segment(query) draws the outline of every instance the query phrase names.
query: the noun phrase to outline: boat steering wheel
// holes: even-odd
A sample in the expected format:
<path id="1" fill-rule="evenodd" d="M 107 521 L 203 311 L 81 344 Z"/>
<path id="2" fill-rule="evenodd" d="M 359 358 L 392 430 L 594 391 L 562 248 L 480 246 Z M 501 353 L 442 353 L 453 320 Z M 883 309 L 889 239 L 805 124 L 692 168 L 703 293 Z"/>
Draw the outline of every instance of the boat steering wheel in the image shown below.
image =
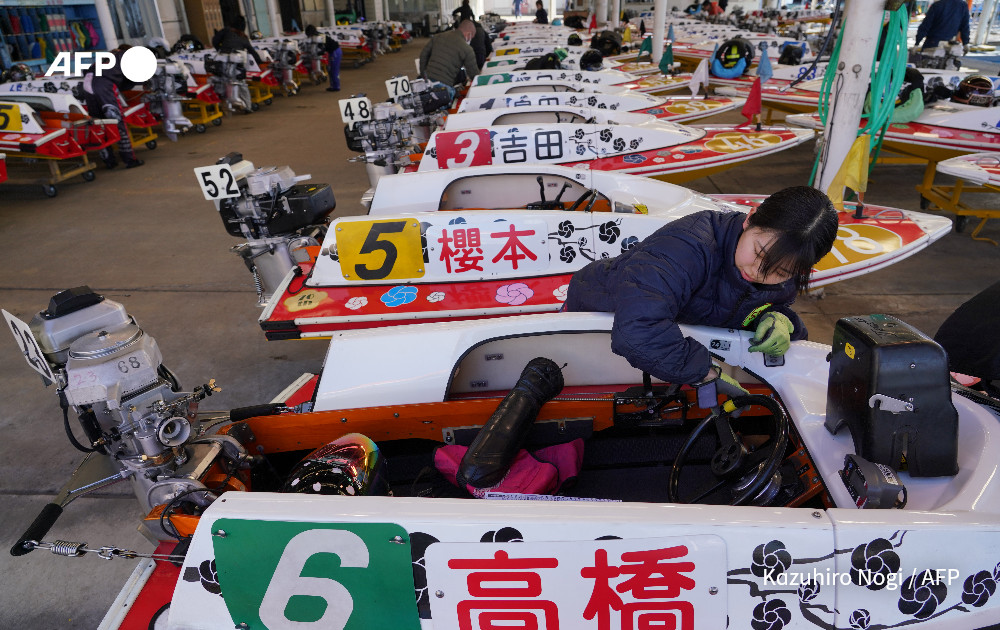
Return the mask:
<path id="1" fill-rule="evenodd" d="M 783 461 L 789 434 L 789 420 L 786 412 L 774 399 L 763 395 L 747 395 L 732 399 L 733 406 L 727 411 L 721 407 L 699 423 L 688 437 L 675 459 L 668 482 L 667 495 L 671 503 L 697 503 L 707 497 L 727 488 L 730 494 L 729 505 L 756 504 L 765 505 L 774 495 L 780 487 L 777 471 Z M 721 445 L 715 452 L 711 460 L 711 471 L 716 480 L 699 488 L 688 498 L 680 497 L 678 490 L 681 471 L 694 444 L 710 425 L 714 427 Z M 771 411 L 771 432 L 764 443 L 751 450 L 741 441 L 732 427 L 733 413 L 753 405 L 759 405 Z"/>
<path id="2" fill-rule="evenodd" d="M 598 190 L 595 188 L 591 188 L 584 191 L 584 193 L 578 198 L 573 203 L 566 211 L 576 211 L 583 203 L 585 201 L 592 196 L 593 200 L 587 206 L 586 210 L 588 210 L 592 207 L 598 196 Z"/>

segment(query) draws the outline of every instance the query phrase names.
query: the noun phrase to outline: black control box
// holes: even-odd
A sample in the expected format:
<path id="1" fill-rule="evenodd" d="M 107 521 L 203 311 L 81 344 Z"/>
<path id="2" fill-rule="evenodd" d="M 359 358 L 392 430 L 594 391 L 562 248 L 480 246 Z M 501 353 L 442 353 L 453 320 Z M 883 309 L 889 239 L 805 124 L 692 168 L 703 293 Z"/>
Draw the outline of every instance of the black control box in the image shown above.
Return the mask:
<path id="1" fill-rule="evenodd" d="M 840 319 L 835 328 L 831 360 L 826 413 L 826 428 L 835 434 L 846 423 L 852 435 L 856 453 L 866 460 L 889 466 L 898 472 L 904 470 L 914 477 L 952 476 L 958 472 L 958 413 L 951 400 L 950 378 L 946 353 L 937 343 L 909 325 L 889 315 L 868 315 Z"/>

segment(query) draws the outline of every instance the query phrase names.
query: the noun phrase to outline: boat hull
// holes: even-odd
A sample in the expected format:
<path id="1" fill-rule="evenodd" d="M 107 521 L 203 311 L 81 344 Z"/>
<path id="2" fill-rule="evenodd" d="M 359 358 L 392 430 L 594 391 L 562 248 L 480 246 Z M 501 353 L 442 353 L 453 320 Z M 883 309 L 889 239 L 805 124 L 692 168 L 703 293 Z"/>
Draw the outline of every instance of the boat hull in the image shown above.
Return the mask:
<path id="1" fill-rule="evenodd" d="M 424 238 L 413 244 L 417 249 L 426 241 L 427 259 L 413 265 L 423 276 L 406 278 L 403 272 L 407 248 L 403 239 L 397 242 L 399 276 L 390 282 L 344 282 L 332 287 L 321 279 L 333 277 L 329 260 L 318 260 L 329 268 L 318 276 L 312 263 L 303 263 L 301 275 L 290 274 L 268 304 L 258 321 L 269 340 L 324 338 L 340 330 L 383 327 L 411 323 L 471 319 L 558 311 L 563 307 L 572 273 L 591 261 L 623 252 L 670 219 L 612 213 L 548 213 L 548 228 L 536 218 L 517 219 L 517 212 L 510 213 L 509 232 L 518 231 L 523 242 L 521 271 L 513 271 L 502 255 L 507 230 L 496 228 L 495 243 L 488 245 L 484 226 L 497 225 L 493 212 L 472 210 L 433 212 L 407 220 L 424 224 Z M 841 225 L 833 251 L 816 265 L 811 277 L 811 286 L 818 287 L 875 271 L 917 253 L 952 229 L 949 218 L 865 205 L 864 217 L 855 217 L 856 205 L 847 204 L 847 211 L 839 215 Z M 453 245 L 461 230 L 464 245 L 471 243 L 470 230 L 477 229 L 478 268 L 461 268 L 452 254 L 444 261 L 444 248 Z M 753 207 L 767 197 L 762 195 L 718 195 L 712 197 L 730 208 Z M 337 270 L 352 269 L 366 261 L 341 246 Z M 356 223 L 362 228 L 394 220 L 387 215 Z M 325 242 L 322 256 L 328 256 L 332 246 Z M 539 246 L 538 231 L 549 229 Z"/>

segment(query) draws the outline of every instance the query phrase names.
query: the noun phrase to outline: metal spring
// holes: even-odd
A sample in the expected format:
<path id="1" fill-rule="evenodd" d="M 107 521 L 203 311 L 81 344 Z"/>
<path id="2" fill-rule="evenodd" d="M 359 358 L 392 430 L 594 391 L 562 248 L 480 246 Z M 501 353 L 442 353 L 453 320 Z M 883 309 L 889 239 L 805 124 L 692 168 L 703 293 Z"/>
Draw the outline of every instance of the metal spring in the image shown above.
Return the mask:
<path id="1" fill-rule="evenodd" d="M 254 266 L 253 271 L 253 280 L 257 294 L 258 300 L 262 299 L 264 294 L 264 290 L 260 276 L 256 266 Z"/>
<path id="2" fill-rule="evenodd" d="M 59 540 L 55 540 L 49 550 L 54 554 L 69 557 L 78 557 L 84 555 L 85 549 L 87 543 L 74 542 Z"/>

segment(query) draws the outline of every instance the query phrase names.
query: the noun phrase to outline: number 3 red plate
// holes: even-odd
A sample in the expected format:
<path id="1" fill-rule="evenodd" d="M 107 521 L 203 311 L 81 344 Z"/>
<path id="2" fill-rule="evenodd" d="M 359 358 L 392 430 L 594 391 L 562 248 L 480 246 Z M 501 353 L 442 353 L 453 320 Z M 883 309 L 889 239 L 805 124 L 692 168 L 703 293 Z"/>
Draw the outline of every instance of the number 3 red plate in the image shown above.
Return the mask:
<path id="1" fill-rule="evenodd" d="M 458 168 L 471 166 L 492 165 L 492 154 L 489 130 L 484 129 L 450 132 L 440 132 L 436 134 L 436 149 L 439 168 Z"/>

